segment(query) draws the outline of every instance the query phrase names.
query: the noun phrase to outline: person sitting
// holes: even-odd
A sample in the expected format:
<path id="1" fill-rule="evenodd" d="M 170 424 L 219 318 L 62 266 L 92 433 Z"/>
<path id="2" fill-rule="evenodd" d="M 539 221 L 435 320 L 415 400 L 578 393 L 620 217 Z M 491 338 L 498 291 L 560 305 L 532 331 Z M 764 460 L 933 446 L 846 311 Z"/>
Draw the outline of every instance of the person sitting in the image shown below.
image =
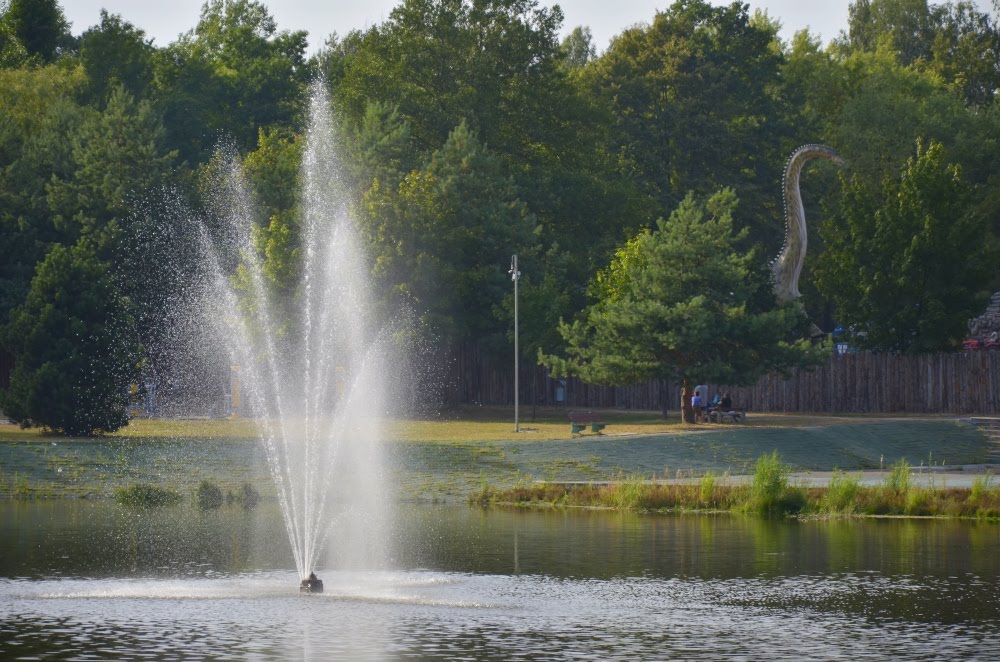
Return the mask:
<path id="1" fill-rule="evenodd" d="M 745 415 L 743 411 L 733 409 L 732 400 L 729 392 L 724 393 L 716 410 L 717 421 L 722 422 L 728 417 L 733 423 L 741 422 L 745 419 Z"/>
<path id="2" fill-rule="evenodd" d="M 713 419 L 713 415 L 718 409 L 721 401 L 721 397 L 718 391 L 713 395 L 711 402 L 706 406 L 705 411 L 705 417 L 707 421 L 711 421 Z"/>

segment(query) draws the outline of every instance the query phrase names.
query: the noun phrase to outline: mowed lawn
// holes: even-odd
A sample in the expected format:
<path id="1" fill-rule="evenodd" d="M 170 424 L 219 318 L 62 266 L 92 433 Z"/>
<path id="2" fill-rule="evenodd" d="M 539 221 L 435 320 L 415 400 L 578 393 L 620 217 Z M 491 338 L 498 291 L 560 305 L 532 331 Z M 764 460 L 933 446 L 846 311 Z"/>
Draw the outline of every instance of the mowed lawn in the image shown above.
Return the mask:
<path id="1" fill-rule="evenodd" d="M 603 412 L 607 427 L 602 434 L 571 435 L 565 410 L 539 410 L 533 421 L 530 408 L 521 412 L 521 432 L 514 433 L 512 409 L 463 409 L 434 419 L 392 421 L 385 424 L 387 483 L 405 500 L 453 500 L 463 498 L 485 481 L 498 486 L 533 480 L 603 480 L 638 474 L 660 478 L 714 472 L 747 473 L 758 456 L 777 450 L 785 462 L 797 470 L 876 469 L 904 458 L 914 466 L 933 464 L 960 465 L 990 462 L 987 439 L 975 427 L 954 418 L 893 418 L 771 415 L 751 414 L 746 424 L 684 426 L 675 419 L 662 420 L 654 413 Z M 237 489 L 242 482 L 253 482 L 267 495 L 270 481 L 262 448 L 257 441 L 253 422 L 246 420 L 138 420 L 116 434 L 96 439 L 68 439 L 0 424 L 0 496 L 39 497 L 78 496 L 109 497 L 115 488 L 137 482 L 152 482 L 189 494 L 201 480 L 213 480 L 226 489 Z"/>

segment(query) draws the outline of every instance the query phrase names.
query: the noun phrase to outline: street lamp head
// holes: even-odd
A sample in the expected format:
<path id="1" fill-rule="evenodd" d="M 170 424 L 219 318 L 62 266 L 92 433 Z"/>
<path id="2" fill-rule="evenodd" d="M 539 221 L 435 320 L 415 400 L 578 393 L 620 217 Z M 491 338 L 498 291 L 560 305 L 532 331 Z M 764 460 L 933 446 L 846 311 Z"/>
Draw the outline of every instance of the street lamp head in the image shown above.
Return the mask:
<path id="1" fill-rule="evenodd" d="M 512 281 L 518 281 L 521 273 L 517 268 L 517 256 L 515 253 L 512 257 L 511 265 L 510 269 L 508 273 L 511 274 Z"/>

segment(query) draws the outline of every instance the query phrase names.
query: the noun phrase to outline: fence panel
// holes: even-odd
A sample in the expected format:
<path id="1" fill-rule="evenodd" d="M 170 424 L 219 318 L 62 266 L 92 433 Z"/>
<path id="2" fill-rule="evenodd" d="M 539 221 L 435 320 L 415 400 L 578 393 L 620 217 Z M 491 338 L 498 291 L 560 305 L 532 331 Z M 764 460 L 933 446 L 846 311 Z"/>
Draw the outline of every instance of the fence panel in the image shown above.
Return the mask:
<path id="1" fill-rule="evenodd" d="M 752 386 L 710 385 L 710 391 L 730 391 L 735 405 L 762 412 L 894 413 L 1000 414 L 1000 351 L 942 353 L 913 356 L 865 352 L 835 355 L 825 364 L 813 370 L 792 370 L 787 377 L 776 374 L 764 376 Z M 676 410 L 679 405 L 679 384 L 651 382 L 618 387 L 586 384 L 574 379 L 566 380 L 565 401 L 555 402 L 557 380 L 550 379 L 546 369 L 525 360 L 520 369 L 520 389 L 522 405 L 538 404 L 544 406 L 563 404 L 569 407 L 611 408 L 642 410 L 659 410 L 662 389 L 666 387 L 669 409 Z M 511 405 L 513 401 L 513 370 L 510 362 L 488 357 L 472 343 L 452 349 L 451 387 L 445 400 L 453 404 Z"/>

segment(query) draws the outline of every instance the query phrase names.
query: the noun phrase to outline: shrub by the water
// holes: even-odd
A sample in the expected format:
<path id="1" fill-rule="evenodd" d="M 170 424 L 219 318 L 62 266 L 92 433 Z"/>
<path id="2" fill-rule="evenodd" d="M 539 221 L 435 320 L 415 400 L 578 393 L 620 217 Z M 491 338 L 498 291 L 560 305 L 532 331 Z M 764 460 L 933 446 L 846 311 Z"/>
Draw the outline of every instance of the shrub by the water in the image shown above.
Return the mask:
<path id="1" fill-rule="evenodd" d="M 715 496 L 715 492 L 716 482 L 714 473 L 709 471 L 702 476 L 699 482 L 699 493 L 701 505 L 708 507 L 714 506 L 716 501 Z"/>
<path id="2" fill-rule="evenodd" d="M 978 504 L 984 500 L 994 489 L 992 473 L 984 476 L 977 476 L 973 481 L 969 495 L 969 501 L 974 504 Z"/>
<path id="3" fill-rule="evenodd" d="M 196 502 L 199 509 L 204 510 L 217 509 L 223 504 L 223 494 L 221 489 L 213 483 L 207 480 L 203 480 L 198 486 L 196 490 Z"/>
<path id="4" fill-rule="evenodd" d="M 930 489 L 922 487 L 917 487 L 908 490 L 906 498 L 905 513 L 908 515 L 929 515 L 933 514 L 932 506 L 934 499 L 934 492 Z"/>
<path id="5" fill-rule="evenodd" d="M 986 518 L 995 518 L 1000 517 L 1000 487 L 994 485 L 992 474 L 975 478 L 972 484 L 967 500 L 971 508 L 974 508 L 977 517 Z"/>
<path id="6" fill-rule="evenodd" d="M 860 475 L 849 475 L 842 471 L 838 471 L 831 476 L 825 495 L 822 501 L 823 510 L 833 513 L 851 513 L 857 511 L 857 499 L 860 489 Z"/>
<path id="7" fill-rule="evenodd" d="M 135 507 L 157 507 L 175 504 L 181 500 L 181 495 L 174 491 L 148 484 L 134 484 L 127 487 L 117 488 L 114 493 L 115 500 L 120 504 Z"/>
<path id="8" fill-rule="evenodd" d="M 612 487 L 609 496 L 609 500 L 612 506 L 618 509 L 629 510 L 637 509 L 642 507 L 647 491 L 644 477 L 640 475 L 633 475 L 626 478 Z"/>
<path id="9" fill-rule="evenodd" d="M 918 495 L 911 504 L 909 500 L 911 485 L 910 465 L 905 459 L 901 459 L 892 465 L 882 484 L 868 494 L 863 507 L 865 513 L 877 515 L 910 513 L 910 507 L 923 510 L 921 503 L 923 497 Z"/>
<path id="10" fill-rule="evenodd" d="M 791 470 L 787 465 L 783 464 L 777 451 L 760 456 L 756 464 L 747 508 L 751 511 L 767 515 L 780 515 L 800 512 L 805 505 L 805 496 L 802 490 L 788 487 L 788 478 Z"/>
<path id="11" fill-rule="evenodd" d="M 250 483 L 243 483 L 241 486 L 236 498 L 237 502 L 246 510 L 251 510 L 255 508 L 259 502 L 260 499 L 260 495 L 256 488 Z"/>
<path id="12" fill-rule="evenodd" d="M 905 459 L 901 459 L 891 466 L 889 474 L 885 477 L 884 486 L 885 490 L 905 499 L 910 489 L 911 480 L 910 465 Z"/>

